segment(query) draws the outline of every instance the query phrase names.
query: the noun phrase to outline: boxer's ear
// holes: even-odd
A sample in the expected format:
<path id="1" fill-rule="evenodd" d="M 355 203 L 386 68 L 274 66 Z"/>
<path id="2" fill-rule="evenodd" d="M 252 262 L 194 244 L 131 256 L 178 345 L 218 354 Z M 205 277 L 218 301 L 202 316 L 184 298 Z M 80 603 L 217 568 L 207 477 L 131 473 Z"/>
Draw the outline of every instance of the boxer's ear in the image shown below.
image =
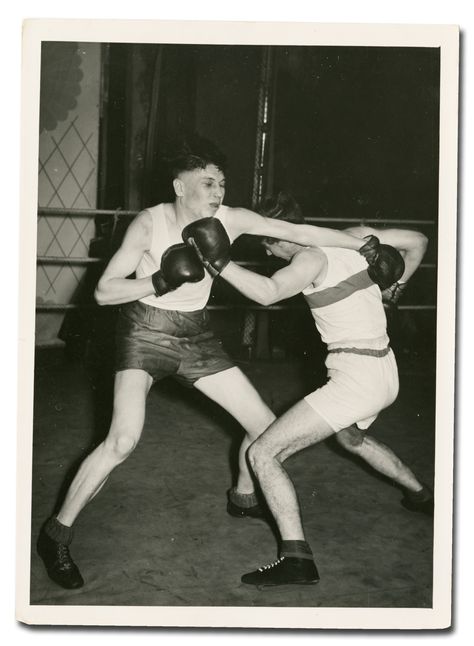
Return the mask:
<path id="1" fill-rule="evenodd" d="M 173 186 L 175 193 L 177 197 L 182 197 L 184 194 L 184 188 L 183 183 L 179 178 L 175 178 L 173 181 Z"/>

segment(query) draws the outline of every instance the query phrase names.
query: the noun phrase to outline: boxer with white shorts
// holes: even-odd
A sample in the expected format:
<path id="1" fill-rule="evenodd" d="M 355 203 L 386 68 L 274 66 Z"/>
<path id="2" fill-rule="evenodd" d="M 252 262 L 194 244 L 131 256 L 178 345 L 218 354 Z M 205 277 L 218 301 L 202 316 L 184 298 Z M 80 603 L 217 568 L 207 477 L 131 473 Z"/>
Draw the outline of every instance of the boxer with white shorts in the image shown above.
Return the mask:
<path id="1" fill-rule="evenodd" d="M 327 261 L 326 276 L 320 284 L 303 289 L 303 293 L 310 308 L 322 340 L 327 344 L 328 350 L 326 365 L 328 372 L 328 383 L 303 399 L 337 432 L 355 423 L 360 429 L 367 429 L 381 410 L 393 403 L 398 393 L 398 374 L 395 358 L 389 346 L 389 340 L 386 329 L 386 320 L 380 290 L 368 276 L 366 264 L 361 256 L 346 250 L 323 248 Z"/>
<path id="2" fill-rule="evenodd" d="M 404 492 L 403 505 L 409 509 L 433 515 L 433 494 L 388 447 L 364 433 L 380 412 L 396 399 L 398 392 L 398 376 L 395 358 L 390 348 L 381 289 L 374 282 L 362 257 L 351 250 L 307 247 L 280 239 L 264 238 L 263 243 L 268 253 L 290 263 L 271 277 L 256 274 L 230 262 L 220 275 L 246 296 L 263 305 L 269 305 L 303 292 L 313 315 L 317 329 L 328 346 L 327 368 L 328 383 L 309 394 L 273 423 L 248 449 L 248 458 L 281 534 L 280 559 L 243 576 L 241 581 L 261 587 L 288 584 L 310 584 L 318 582 L 319 576 L 310 547 L 305 539 L 299 507 L 294 487 L 282 464 L 289 456 L 334 434 L 340 444 L 399 485 Z M 361 237 L 376 233 L 383 245 L 390 245 L 399 250 L 404 259 L 404 267 L 399 274 L 397 285 L 404 285 L 419 265 L 426 250 L 427 240 L 422 233 L 396 229 L 379 231 L 360 227 L 349 231 Z M 390 286 L 388 294 L 400 293 L 398 287 Z M 275 208 L 276 217 L 281 217 L 281 209 Z"/>

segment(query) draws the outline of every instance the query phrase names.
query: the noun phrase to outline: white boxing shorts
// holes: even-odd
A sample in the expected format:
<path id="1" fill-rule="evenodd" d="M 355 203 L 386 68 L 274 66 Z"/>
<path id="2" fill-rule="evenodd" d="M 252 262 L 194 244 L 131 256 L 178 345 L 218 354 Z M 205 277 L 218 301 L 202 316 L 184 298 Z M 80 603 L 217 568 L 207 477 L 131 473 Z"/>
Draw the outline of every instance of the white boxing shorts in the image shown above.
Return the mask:
<path id="1" fill-rule="evenodd" d="M 355 424 L 362 430 L 367 429 L 382 410 L 392 404 L 398 395 L 399 385 L 397 365 L 393 352 L 389 347 L 384 351 L 345 348 L 329 352 L 325 362 L 328 372 L 328 381 L 325 385 L 303 398 L 330 426 L 336 432 Z"/>

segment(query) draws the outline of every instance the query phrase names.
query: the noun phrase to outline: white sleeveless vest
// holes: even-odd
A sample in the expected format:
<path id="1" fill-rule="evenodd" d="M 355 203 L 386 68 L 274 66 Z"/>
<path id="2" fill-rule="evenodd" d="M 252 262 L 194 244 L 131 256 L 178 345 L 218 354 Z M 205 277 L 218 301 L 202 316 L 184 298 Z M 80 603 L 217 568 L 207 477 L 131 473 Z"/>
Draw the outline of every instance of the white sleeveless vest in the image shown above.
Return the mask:
<path id="1" fill-rule="evenodd" d="M 176 224 L 174 209 L 172 203 L 162 203 L 146 210 L 152 215 L 152 240 L 149 251 L 145 252 L 136 270 L 136 278 L 143 278 L 151 275 L 160 268 L 162 253 L 172 245 L 182 243 L 181 230 Z M 139 300 L 148 305 L 162 309 L 184 311 L 195 311 L 204 308 L 208 301 L 212 284 L 212 277 L 205 271 L 205 277 L 197 283 L 185 283 L 175 290 L 159 297 L 151 294 Z M 226 229 L 226 221 L 229 207 L 221 206 L 214 216 L 220 220 Z"/>
<path id="2" fill-rule="evenodd" d="M 382 349 L 389 344 L 386 328 L 386 318 L 379 287 L 371 280 L 367 272 L 367 261 L 354 250 L 324 247 L 323 250 L 328 260 L 327 273 L 323 283 L 315 288 L 311 285 L 303 291 L 323 341 L 328 344 L 328 349 L 335 347 L 352 347 Z"/>

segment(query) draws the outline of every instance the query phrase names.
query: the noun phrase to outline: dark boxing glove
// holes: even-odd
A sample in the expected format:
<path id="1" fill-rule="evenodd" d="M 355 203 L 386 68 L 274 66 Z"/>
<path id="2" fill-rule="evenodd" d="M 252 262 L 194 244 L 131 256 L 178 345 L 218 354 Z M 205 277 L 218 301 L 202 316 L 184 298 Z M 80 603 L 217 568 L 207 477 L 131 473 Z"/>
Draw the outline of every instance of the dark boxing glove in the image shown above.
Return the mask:
<path id="1" fill-rule="evenodd" d="M 194 249 L 182 243 L 170 246 L 163 254 L 161 261 L 160 269 L 152 275 L 152 281 L 156 296 L 161 296 L 176 289 L 186 282 L 200 282 L 205 276 L 203 267 Z"/>
<path id="2" fill-rule="evenodd" d="M 368 236 L 367 241 L 358 251 L 366 258 L 368 265 L 368 273 L 371 279 L 383 290 L 388 288 L 398 281 L 403 274 L 405 269 L 405 264 L 402 256 L 395 248 L 389 245 L 381 244 L 376 236 Z"/>
<path id="3" fill-rule="evenodd" d="M 182 237 L 185 243 L 194 247 L 204 266 L 213 277 L 217 276 L 225 267 L 230 261 L 230 252 L 231 242 L 223 225 L 217 218 L 211 217 L 207 217 L 198 220 L 186 226 L 182 232 Z"/>

